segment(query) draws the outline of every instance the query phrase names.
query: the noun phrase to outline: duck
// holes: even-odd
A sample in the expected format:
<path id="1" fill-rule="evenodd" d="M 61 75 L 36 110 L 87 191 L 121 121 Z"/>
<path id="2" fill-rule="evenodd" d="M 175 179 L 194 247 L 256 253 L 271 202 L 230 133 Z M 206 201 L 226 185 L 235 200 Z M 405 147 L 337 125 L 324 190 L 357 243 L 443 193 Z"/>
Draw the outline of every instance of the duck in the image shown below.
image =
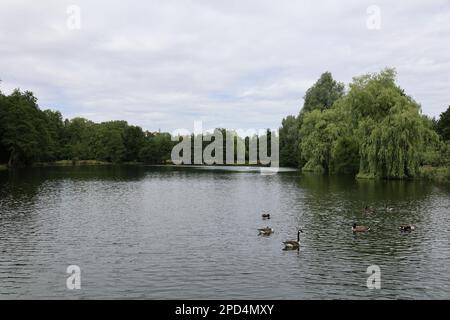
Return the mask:
<path id="1" fill-rule="evenodd" d="M 262 216 L 263 219 L 270 219 L 270 214 L 265 212 L 263 212 L 261 216 Z"/>
<path id="2" fill-rule="evenodd" d="M 352 227 L 352 231 L 355 232 L 366 232 L 370 231 L 370 227 L 362 226 L 357 226 L 355 222 Z"/>
<path id="3" fill-rule="evenodd" d="M 259 228 L 258 231 L 259 231 L 259 235 L 267 236 L 271 235 L 274 231 L 274 229 L 267 226 L 268 227 L 263 228 Z"/>
<path id="4" fill-rule="evenodd" d="M 303 233 L 302 229 L 299 229 L 297 233 L 297 240 L 288 240 L 283 242 L 283 243 L 285 247 L 283 250 L 299 250 L 300 246 L 300 233 Z"/>
<path id="5" fill-rule="evenodd" d="M 410 232 L 414 230 L 415 230 L 415 226 L 413 225 L 401 225 L 399 228 L 400 231 L 406 232 Z"/>
<path id="6" fill-rule="evenodd" d="M 363 212 L 367 214 L 374 213 L 375 211 L 375 210 L 367 205 L 366 205 L 363 210 Z"/>

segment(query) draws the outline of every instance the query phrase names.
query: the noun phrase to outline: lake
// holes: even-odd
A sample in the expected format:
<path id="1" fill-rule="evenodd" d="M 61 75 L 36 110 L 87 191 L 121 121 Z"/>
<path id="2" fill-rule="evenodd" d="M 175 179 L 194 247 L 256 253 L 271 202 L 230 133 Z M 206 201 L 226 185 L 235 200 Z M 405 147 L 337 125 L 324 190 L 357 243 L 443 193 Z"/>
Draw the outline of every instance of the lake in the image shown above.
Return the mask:
<path id="1" fill-rule="evenodd" d="M 450 186 L 421 181 L 366 181 L 343 176 L 331 177 L 301 174 L 297 171 L 285 170 L 273 175 L 262 175 L 256 169 L 244 168 L 101 166 L 97 167 L 72 167 L 32 168 L 0 173 L 0 299 L 50 298 L 79 299 L 315 299 L 450 299 Z M 70 264 L 81 267 L 81 290 L 68 290 L 66 286 L 66 269 Z M 367 267 L 378 265 L 381 272 L 381 289 L 369 289 L 366 284 L 368 278 Z M 302 228 L 300 251 L 283 251 L 282 241 L 296 238 L 298 228 Z M 371 232 L 354 235 L 350 228 L 354 222 L 371 227 Z M 276 232 L 268 237 L 258 236 L 257 228 L 271 226 Z M 415 224 L 416 230 L 410 233 L 399 232 L 400 224 Z M 371 214 L 362 213 L 366 204 L 378 210 Z M 261 210 L 271 212 L 271 219 L 262 221 Z M 385 205 L 393 208 L 392 212 L 383 211 Z"/>

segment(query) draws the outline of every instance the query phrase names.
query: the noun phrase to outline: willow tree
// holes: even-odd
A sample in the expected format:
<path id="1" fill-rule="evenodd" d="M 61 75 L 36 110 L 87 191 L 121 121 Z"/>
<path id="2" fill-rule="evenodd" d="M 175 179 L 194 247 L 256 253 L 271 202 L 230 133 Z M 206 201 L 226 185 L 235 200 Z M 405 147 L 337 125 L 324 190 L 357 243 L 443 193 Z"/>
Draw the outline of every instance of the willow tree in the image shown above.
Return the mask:
<path id="1" fill-rule="evenodd" d="M 305 159 L 306 163 L 302 169 L 306 171 L 334 173 L 348 173 L 356 171 L 358 160 L 358 144 L 353 132 L 351 112 L 345 99 L 337 100 L 332 108 L 323 111 L 317 110 L 312 111 L 305 114 L 301 130 L 302 140 L 300 146 L 302 155 Z"/>
<path id="2" fill-rule="evenodd" d="M 347 100 L 356 124 L 359 143 L 360 160 L 359 177 L 402 178 L 417 176 L 422 154 L 427 142 L 437 140 L 437 136 L 434 131 L 429 128 L 421 114 L 420 107 L 411 97 L 407 96 L 404 92 L 395 82 L 395 71 L 391 69 L 386 69 L 378 74 L 370 74 L 355 78 L 350 87 Z"/>

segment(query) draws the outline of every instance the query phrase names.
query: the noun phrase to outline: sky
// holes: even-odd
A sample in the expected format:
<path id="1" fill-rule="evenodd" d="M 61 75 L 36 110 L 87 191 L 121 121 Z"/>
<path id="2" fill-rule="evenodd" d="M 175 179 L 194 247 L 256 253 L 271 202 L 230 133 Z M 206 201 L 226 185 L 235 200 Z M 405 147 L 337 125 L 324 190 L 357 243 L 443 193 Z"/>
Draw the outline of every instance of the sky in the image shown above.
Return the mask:
<path id="1" fill-rule="evenodd" d="M 437 116 L 450 105 L 450 0 L 346 1 L 236 0 L 213 0 L 109 1 L 45 0 L 36 1 L 0 0 L 0 91 L 8 94 L 15 88 L 34 92 L 42 109 L 60 110 L 65 118 L 81 116 L 96 121 L 123 120 L 151 131 L 193 130 L 194 121 L 203 121 L 203 128 L 251 129 L 278 128 L 283 117 L 300 112 L 305 92 L 324 72 L 330 71 L 335 79 L 348 85 L 352 77 L 390 67 L 396 67 L 399 85 L 421 105 L 424 115 Z"/>

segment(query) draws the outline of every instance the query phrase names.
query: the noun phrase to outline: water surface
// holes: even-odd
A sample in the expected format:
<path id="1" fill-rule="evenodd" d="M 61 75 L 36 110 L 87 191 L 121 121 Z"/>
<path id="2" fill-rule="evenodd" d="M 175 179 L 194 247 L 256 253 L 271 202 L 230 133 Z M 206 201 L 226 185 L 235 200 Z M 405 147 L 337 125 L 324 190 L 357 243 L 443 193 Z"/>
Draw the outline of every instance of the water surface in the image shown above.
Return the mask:
<path id="1" fill-rule="evenodd" d="M 53 298 L 206 299 L 399 299 L 450 299 L 450 190 L 449 186 L 417 181 L 359 181 L 349 177 L 330 177 L 302 175 L 296 171 L 286 170 L 274 175 L 262 175 L 256 170 L 245 168 L 189 168 L 124 166 L 120 167 L 76 167 L 24 169 L 12 172 L 0 172 L 0 298 Z M 67 290 L 66 285 L 66 267 L 73 264 L 81 267 L 81 290 Z M 366 288 L 367 267 L 374 264 L 381 268 L 381 290 Z M 287 252 L 282 250 L 282 241 L 295 238 L 298 226 L 303 229 L 300 251 Z M 352 222 L 372 227 L 372 232 L 355 235 L 351 231 Z M 276 230 L 271 237 L 258 237 L 256 229 L 267 225 Z M 407 234 L 398 231 L 399 224 L 416 224 L 417 231 Z M 367 204 L 378 209 L 377 213 L 369 215 L 363 213 L 362 208 Z M 263 222 L 260 216 L 261 210 L 268 210 L 273 218 Z M 395 209 L 390 214 L 382 210 L 386 204 Z"/>

